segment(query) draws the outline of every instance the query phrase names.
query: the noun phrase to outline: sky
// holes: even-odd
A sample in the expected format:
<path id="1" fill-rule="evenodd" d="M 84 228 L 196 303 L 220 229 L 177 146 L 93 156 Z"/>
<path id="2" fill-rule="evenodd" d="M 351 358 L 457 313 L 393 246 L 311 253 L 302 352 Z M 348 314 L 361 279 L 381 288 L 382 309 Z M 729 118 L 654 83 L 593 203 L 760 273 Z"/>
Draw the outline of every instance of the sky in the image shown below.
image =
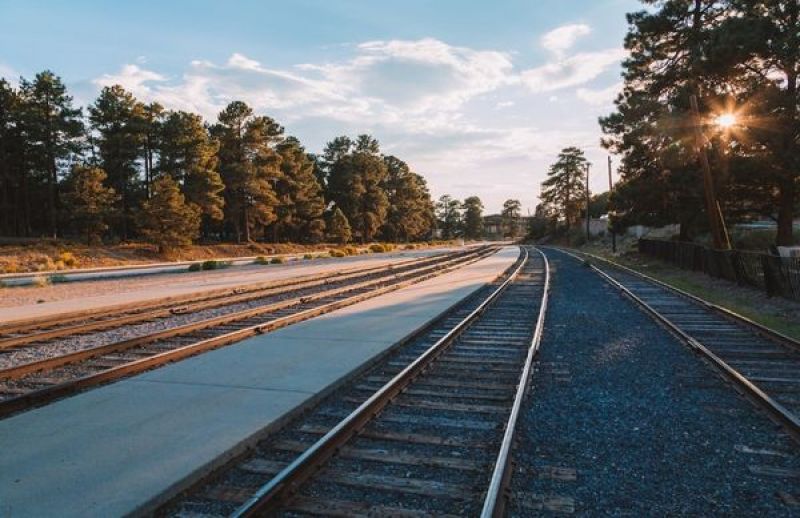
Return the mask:
<path id="1" fill-rule="evenodd" d="M 168 108 L 195 111 L 212 121 L 230 100 L 245 100 L 257 113 L 271 116 L 302 141 L 309 152 L 319 152 L 336 136 L 370 133 L 380 141 L 383 153 L 396 155 L 426 177 L 435 198 L 446 193 L 459 199 L 478 194 L 489 212 L 497 212 L 506 198 L 520 199 L 524 211 L 535 210 L 541 183 L 561 148 L 580 146 L 593 164 L 590 186 L 593 193 L 607 190 L 607 153 L 601 147 L 598 117 L 610 113 L 619 88 L 627 13 L 644 8 L 636 0 L 331 0 L 257 1 L 186 0 L 119 2 L 81 0 L 61 1 L 0 0 L 0 77 L 11 79 L 49 69 L 63 78 L 78 105 L 89 105 L 103 86 L 121 84 L 143 101 L 157 100 Z"/>

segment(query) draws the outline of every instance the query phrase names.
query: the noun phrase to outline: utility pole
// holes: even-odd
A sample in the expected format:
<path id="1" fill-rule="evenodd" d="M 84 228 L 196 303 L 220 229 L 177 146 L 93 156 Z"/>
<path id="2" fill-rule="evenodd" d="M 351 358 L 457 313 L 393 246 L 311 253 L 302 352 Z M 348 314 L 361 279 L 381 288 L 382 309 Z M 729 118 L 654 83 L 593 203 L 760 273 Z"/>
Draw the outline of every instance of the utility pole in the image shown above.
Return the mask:
<path id="1" fill-rule="evenodd" d="M 697 98 L 693 93 L 690 97 L 690 106 L 692 110 L 696 152 L 700 161 L 703 172 L 703 177 L 705 201 L 714 248 L 722 250 L 728 250 L 731 248 L 727 231 L 721 210 L 716 195 L 714 183 L 708 159 L 705 142 L 705 138 L 702 131 Z"/>
<path id="2" fill-rule="evenodd" d="M 586 235 L 587 243 L 590 239 L 590 214 L 589 209 L 590 201 L 589 180 L 590 166 L 591 164 L 587 162 L 586 165 L 586 184 L 585 188 L 586 194 Z"/>
<path id="3" fill-rule="evenodd" d="M 611 218 L 611 207 L 610 203 L 613 186 L 612 175 L 612 160 L 609 154 L 608 159 L 608 170 L 609 192 L 608 202 L 607 206 L 608 208 L 607 213 L 608 221 L 608 225 L 611 236 L 612 242 L 612 253 L 616 253 L 616 237 L 615 233 L 613 229 Z"/>

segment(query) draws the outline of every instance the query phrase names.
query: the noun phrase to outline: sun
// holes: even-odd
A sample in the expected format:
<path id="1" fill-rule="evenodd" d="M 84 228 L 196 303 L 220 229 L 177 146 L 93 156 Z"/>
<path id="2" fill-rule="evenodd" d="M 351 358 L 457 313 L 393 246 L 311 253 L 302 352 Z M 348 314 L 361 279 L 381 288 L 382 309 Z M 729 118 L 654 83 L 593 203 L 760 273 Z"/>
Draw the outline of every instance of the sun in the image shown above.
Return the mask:
<path id="1" fill-rule="evenodd" d="M 716 117 L 714 121 L 716 125 L 723 129 L 728 129 L 732 127 L 736 124 L 737 120 L 737 116 L 732 113 L 723 113 Z"/>

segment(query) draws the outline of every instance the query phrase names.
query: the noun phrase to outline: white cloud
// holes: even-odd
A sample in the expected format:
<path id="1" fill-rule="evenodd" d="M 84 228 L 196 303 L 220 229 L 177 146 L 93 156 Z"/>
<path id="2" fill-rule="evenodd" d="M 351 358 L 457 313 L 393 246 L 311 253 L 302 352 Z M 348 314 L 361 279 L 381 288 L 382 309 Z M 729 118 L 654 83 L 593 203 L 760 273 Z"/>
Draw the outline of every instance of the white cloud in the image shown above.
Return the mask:
<path id="1" fill-rule="evenodd" d="M 134 64 L 128 64 L 123 66 L 118 74 L 105 74 L 93 81 L 97 86 L 106 87 L 116 85 L 120 85 L 132 92 L 145 95 L 150 92 L 150 87 L 144 84 L 150 82 L 164 82 L 167 78 L 158 73 L 141 68 Z"/>
<path id="2" fill-rule="evenodd" d="M 580 37 L 587 35 L 591 32 L 591 28 L 587 25 L 583 24 L 570 24 L 559 27 L 548 32 L 542 36 L 540 40 L 542 47 L 557 55 L 563 55 L 563 53 L 571 48 Z"/>
<path id="3" fill-rule="evenodd" d="M 613 50 L 553 57 L 553 62 L 527 70 L 515 69 L 511 53 L 454 46 L 435 39 L 371 41 L 343 47 L 346 57 L 332 62 L 305 63 L 287 67 L 275 67 L 239 52 L 222 61 L 194 60 L 181 73 L 168 77 L 146 67 L 144 63 L 124 65 L 117 73 L 103 75 L 92 82 L 96 87 L 120 83 L 143 101 L 157 100 L 168 108 L 197 112 L 212 122 L 223 107 L 233 100 L 245 100 L 257 113 L 271 115 L 316 152 L 334 135 L 370 132 L 380 140 L 386 152 L 399 155 L 427 177 L 436 196 L 447 191 L 458 197 L 481 193 L 474 185 L 485 185 L 484 174 L 492 172 L 491 188 L 487 187 L 484 199 L 490 211 L 515 193 L 530 193 L 525 206 L 532 205 L 536 188 L 547 165 L 559 148 L 572 144 L 591 146 L 599 135 L 591 108 L 560 120 L 560 103 L 547 103 L 547 99 L 556 100 L 555 90 L 585 84 L 621 59 L 622 51 Z M 572 44 L 552 47 L 567 50 Z"/>
<path id="4" fill-rule="evenodd" d="M 577 89 L 575 93 L 577 98 L 593 106 L 606 106 L 611 105 L 613 101 L 621 90 L 623 85 L 622 81 L 601 89 L 595 89 L 581 88 Z"/>
<path id="5" fill-rule="evenodd" d="M 620 62 L 627 53 L 622 49 L 607 49 L 602 51 L 581 53 L 522 72 L 521 77 L 522 82 L 533 92 L 546 92 L 583 84 L 596 78 L 610 67 Z"/>

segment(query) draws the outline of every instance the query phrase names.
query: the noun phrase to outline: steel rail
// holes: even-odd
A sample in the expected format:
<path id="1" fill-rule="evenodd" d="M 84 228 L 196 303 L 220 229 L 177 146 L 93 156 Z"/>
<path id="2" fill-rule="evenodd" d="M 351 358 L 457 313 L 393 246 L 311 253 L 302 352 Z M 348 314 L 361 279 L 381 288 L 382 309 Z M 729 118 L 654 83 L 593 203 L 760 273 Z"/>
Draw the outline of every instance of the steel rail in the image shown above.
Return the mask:
<path id="1" fill-rule="evenodd" d="M 271 281 L 180 296 L 172 296 L 150 301 L 124 304 L 101 310 L 85 310 L 48 317 L 16 321 L 6 324 L 0 324 L 0 334 L 25 334 L 0 339 L 0 349 L 16 347 L 38 341 L 99 330 L 180 313 L 202 310 L 279 294 L 294 290 L 317 286 L 383 271 L 389 271 L 438 261 L 446 257 L 456 257 L 471 253 L 476 249 L 450 254 L 437 254 L 433 256 L 362 268 L 353 268 L 331 272 L 327 274 L 305 275 L 283 280 Z"/>
<path id="2" fill-rule="evenodd" d="M 709 360 L 711 364 L 730 380 L 745 391 L 756 403 L 787 429 L 796 440 L 800 439 L 800 418 L 767 394 L 737 370 L 731 366 L 699 341 L 684 331 L 621 283 L 602 270 L 591 264 L 591 269 L 597 273 L 610 284 L 622 292 L 642 308 L 652 317 L 687 344 L 692 349 L 698 352 Z M 561 252 L 578 260 L 584 259 L 566 250 L 555 248 Z M 646 280 L 651 280 L 643 274 L 639 276 Z"/>
<path id="3" fill-rule="evenodd" d="M 528 251 L 522 248 L 522 259 L 507 279 L 490 294 L 484 301 L 411 363 L 323 436 L 268 482 L 257 490 L 255 494 L 235 511 L 231 516 L 238 518 L 263 515 L 284 503 L 337 452 L 340 447 L 352 438 L 434 361 L 450 347 L 454 342 L 500 295 L 520 272 L 528 259 Z"/>
<path id="4" fill-rule="evenodd" d="M 32 373 L 53 368 L 83 360 L 144 345 L 163 339 L 182 335 L 202 329 L 226 324 L 263 314 L 272 313 L 302 303 L 306 303 L 383 283 L 393 274 L 397 277 L 397 273 L 389 270 L 385 276 L 329 290 L 290 299 L 233 313 L 218 316 L 166 329 L 138 337 L 79 350 L 69 353 L 0 369 L 0 379 L 16 379 Z M 401 273 L 403 277 L 414 275 L 418 272 L 440 268 L 442 264 L 460 261 L 465 255 L 452 259 L 416 267 Z"/>
<path id="5" fill-rule="evenodd" d="M 511 412 L 506 425 L 504 434 L 485 499 L 481 514 L 481 518 L 503 517 L 508 497 L 507 489 L 510 483 L 512 471 L 511 453 L 513 446 L 516 426 L 531 376 L 533 360 L 538 352 L 543 330 L 547 307 L 550 278 L 549 262 L 543 252 L 536 247 L 536 252 L 540 254 L 543 260 L 545 278 L 539 312 L 534 332 L 517 388 Z"/>
<path id="6" fill-rule="evenodd" d="M 761 335 L 779 342 L 800 351 L 800 341 L 790 337 L 775 330 L 765 326 L 729 309 L 710 302 L 665 282 L 606 258 L 585 252 L 579 252 L 579 253 L 595 260 L 604 262 L 614 268 L 618 269 L 652 283 L 693 301 L 727 318 L 732 321 L 746 325 L 751 327 Z"/>
<path id="7" fill-rule="evenodd" d="M 409 286 L 454 270 L 459 267 L 479 261 L 497 250 L 487 248 L 475 253 L 474 257 L 454 259 L 449 266 L 434 265 L 416 270 L 423 273 L 418 276 L 407 275 L 409 279 L 396 282 L 371 290 L 272 320 L 265 323 L 250 326 L 172 349 L 167 351 L 102 370 L 98 372 L 0 401 L 0 417 L 36 406 L 79 391 L 83 389 L 144 371 L 166 363 L 175 361 L 230 344 L 258 334 L 262 334 L 387 293 Z M 353 286 L 334 290 L 343 292 L 354 291 Z M 331 291 L 318 296 L 322 298 L 332 296 Z M 369 284 L 379 284 L 387 280 L 383 279 Z"/>

